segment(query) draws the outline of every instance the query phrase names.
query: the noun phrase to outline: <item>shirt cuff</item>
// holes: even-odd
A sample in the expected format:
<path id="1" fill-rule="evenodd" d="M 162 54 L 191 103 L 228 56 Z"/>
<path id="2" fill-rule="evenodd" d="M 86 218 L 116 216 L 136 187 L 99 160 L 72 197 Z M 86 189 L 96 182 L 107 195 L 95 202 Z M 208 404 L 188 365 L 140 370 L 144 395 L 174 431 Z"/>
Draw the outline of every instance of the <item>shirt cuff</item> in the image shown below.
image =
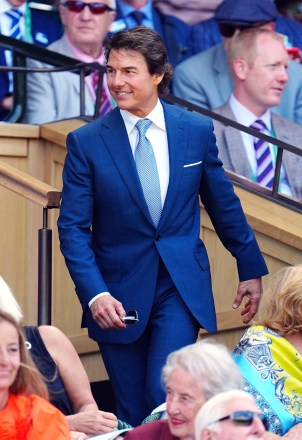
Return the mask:
<path id="1" fill-rule="evenodd" d="M 89 308 L 90 308 L 92 304 L 98 297 L 106 295 L 110 295 L 110 293 L 108 292 L 104 292 L 100 293 L 91 299 L 88 304 Z"/>

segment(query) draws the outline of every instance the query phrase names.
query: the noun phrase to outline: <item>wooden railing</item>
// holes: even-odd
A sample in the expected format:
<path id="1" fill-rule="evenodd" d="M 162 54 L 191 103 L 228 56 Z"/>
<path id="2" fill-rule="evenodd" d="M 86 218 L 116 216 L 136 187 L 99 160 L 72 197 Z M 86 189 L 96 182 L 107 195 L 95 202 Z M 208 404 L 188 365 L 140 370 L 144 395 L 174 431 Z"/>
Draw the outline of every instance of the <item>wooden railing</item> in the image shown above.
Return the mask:
<path id="1" fill-rule="evenodd" d="M 0 161 L 0 185 L 13 192 L 37 204 L 43 208 L 43 227 L 38 232 L 38 324 L 51 324 L 51 289 L 52 283 L 51 279 L 52 271 L 52 230 L 48 228 L 48 209 L 56 208 L 60 208 L 61 192 L 49 185 L 5 163 Z"/>

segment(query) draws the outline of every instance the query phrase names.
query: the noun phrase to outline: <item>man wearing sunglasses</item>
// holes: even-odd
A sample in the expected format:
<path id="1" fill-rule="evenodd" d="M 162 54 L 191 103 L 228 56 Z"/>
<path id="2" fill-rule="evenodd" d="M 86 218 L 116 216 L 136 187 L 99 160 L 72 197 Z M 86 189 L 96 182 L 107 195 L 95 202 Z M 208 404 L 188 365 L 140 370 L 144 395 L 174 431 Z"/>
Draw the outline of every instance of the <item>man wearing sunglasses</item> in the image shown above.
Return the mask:
<path id="1" fill-rule="evenodd" d="M 268 423 L 266 418 L 260 411 L 251 395 L 241 390 L 232 390 L 218 394 L 210 399 L 202 406 L 197 415 L 195 422 L 195 440 L 260 440 L 265 438 L 265 434 L 268 427 Z"/>
<path id="2" fill-rule="evenodd" d="M 60 17 L 64 27 L 64 35 L 47 48 L 51 50 L 87 63 L 95 62 L 104 65 L 103 42 L 115 17 L 115 0 L 94 1 L 90 0 L 61 0 L 59 6 Z M 79 75 L 69 72 L 54 73 L 30 73 L 27 78 L 27 109 L 23 122 L 38 124 L 80 116 L 80 84 Z M 90 116 L 94 115 L 96 102 L 98 77 L 96 71 L 85 77 L 85 103 L 84 114 Z M 100 114 L 102 115 L 113 109 L 114 105 L 107 87 L 106 75 L 104 79 L 100 107 Z M 35 68 L 45 68 L 50 66 L 31 59 L 28 66 Z"/>

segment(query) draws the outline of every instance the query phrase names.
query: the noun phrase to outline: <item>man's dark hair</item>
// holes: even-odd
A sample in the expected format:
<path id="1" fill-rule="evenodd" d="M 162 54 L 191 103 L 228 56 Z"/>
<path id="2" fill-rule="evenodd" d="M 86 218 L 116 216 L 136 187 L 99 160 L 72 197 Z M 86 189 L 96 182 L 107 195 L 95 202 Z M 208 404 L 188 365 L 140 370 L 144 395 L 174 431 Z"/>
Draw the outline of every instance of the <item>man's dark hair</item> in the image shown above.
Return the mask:
<path id="1" fill-rule="evenodd" d="M 162 81 L 158 84 L 158 91 L 159 95 L 165 95 L 168 91 L 168 86 L 173 74 L 172 68 L 168 61 L 167 51 L 164 43 L 159 35 L 151 28 L 144 26 L 140 26 L 118 32 L 109 39 L 105 47 L 105 56 L 107 63 L 111 50 L 124 50 L 129 53 L 134 52 L 140 53 L 144 58 L 147 64 L 149 73 L 152 75 L 157 74 L 164 74 Z"/>

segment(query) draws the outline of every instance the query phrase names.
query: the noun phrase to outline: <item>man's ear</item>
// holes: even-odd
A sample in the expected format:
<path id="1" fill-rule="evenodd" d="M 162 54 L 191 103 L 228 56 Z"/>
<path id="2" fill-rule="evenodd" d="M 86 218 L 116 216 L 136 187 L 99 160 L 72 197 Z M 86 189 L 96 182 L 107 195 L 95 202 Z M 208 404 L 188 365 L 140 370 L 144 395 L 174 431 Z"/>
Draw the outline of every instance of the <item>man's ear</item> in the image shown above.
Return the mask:
<path id="1" fill-rule="evenodd" d="M 246 76 L 247 69 L 248 67 L 246 61 L 242 59 L 238 58 L 233 61 L 233 70 L 237 78 L 244 80 Z"/>

